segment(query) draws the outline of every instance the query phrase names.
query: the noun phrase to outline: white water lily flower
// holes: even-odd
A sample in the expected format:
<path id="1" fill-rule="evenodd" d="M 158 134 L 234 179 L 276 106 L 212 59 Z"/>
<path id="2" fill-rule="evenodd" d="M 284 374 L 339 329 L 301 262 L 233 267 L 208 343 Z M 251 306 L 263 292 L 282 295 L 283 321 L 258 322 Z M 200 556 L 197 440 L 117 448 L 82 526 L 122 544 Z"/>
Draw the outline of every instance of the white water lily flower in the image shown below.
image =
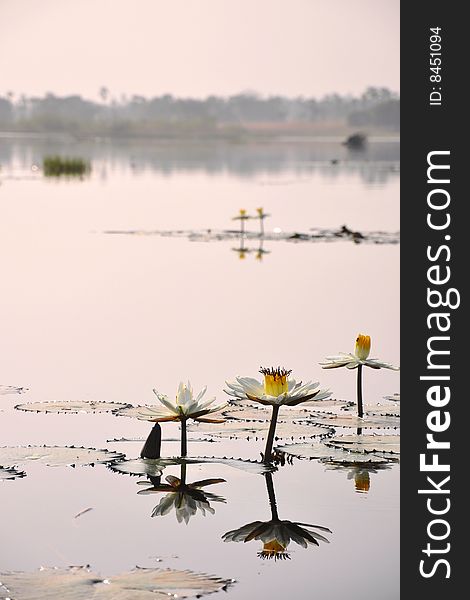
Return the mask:
<path id="1" fill-rule="evenodd" d="M 355 349 L 355 353 L 340 353 L 339 355 L 331 356 L 326 356 L 326 363 L 320 363 L 323 369 L 329 369 L 343 367 L 350 369 L 355 369 L 362 365 L 375 369 L 379 369 L 384 368 L 394 370 L 399 370 L 399 367 L 397 367 L 374 358 L 368 358 L 370 352 L 371 340 L 370 336 L 359 334 L 356 340 Z"/>
<path id="2" fill-rule="evenodd" d="M 224 422 L 224 419 L 219 419 L 205 418 L 205 415 L 217 412 L 225 408 L 229 404 L 226 402 L 214 405 L 215 397 L 209 399 L 203 400 L 207 387 L 204 387 L 202 391 L 195 397 L 189 380 L 187 384 L 180 382 L 175 400 L 170 400 L 166 395 L 160 394 L 157 390 L 153 390 L 163 407 L 145 407 L 145 413 L 148 421 L 156 422 L 175 421 L 185 421 L 190 418 L 194 420 L 202 422 L 217 423 Z"/>
<path id="3" fill-rule="evenodd" d="M 320 383 L 316 382 L 308 382 L 304 384 L 293 379 L 287 379 L 292 371 L 279 368 L 261 368 L 260 371 L 264 376 L 264 382 L 260 382 L 254 378 L 246 377 L 236 377 L 236 380 L 232 382 L 226 382 L 228 389 L 224 391 L 229 395 L 239 400 L 244 400 L 248 399 L 266 405 L 279 406 L 283 405 L 294 406 L 312 400 L 322 400 L 331 396 L 330 390 L 317 389 Z"/>

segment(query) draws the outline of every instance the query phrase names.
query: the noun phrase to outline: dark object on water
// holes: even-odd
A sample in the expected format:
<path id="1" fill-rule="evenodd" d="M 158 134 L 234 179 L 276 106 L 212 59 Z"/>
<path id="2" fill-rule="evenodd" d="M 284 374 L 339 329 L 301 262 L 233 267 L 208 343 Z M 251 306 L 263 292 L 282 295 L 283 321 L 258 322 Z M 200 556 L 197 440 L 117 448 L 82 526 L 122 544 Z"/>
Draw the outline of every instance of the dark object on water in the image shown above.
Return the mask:
<path id="1" fill-rule="evenodd" d="M 296 233 L 291 234 L 288 239 L 295 240 L 307 240 L 311 237 L 305 234 L 301 233 L 294 232 Z"/>
<path id="2" fill-rule="evenodd" d="M 352 238 L 354 242 L 359 243 L 361 239 L 362 241 L 364 238 L 363 234 L 357 231 L 354 231 L 350 229 L 345 225 L 344 224 L 341 228 L 335 235 L 340 236 L 348 236 Z"/>
<path id="3" fill-rule="evenodd" d="M 81 158 L 54 156 L 46 156 L 43 160 L 43 171 L 45 176 L 50 177 L 55 177 L 64 175 L 67 176 L 82 176 L 89 173 L 91 169 L 90 163 Z"/>
<path id="4" fill-rule="evenodd" d="M 330 163 L 333 165 L 335 165 L 339 163 L 339 160 L 336 158 L 332 159 L 331 159 Z"/>
<path id="5" fill-rule="evenodd" d="M 342 144 L 346 146 L 350 149 L 354 149 L 357 150 L 364 149 L 366 145 L 367 139 L 366 135 L 362 133 L 356 133 L 349 136 Z"/>
<path id="6" fill-rule="evenodd" d="M 144 445 L 140 454 L 140 457 L 143 458 L 153 459 L 160 458 L 161 444 L 161 425 L 157 422 L 152 429 Z"/>

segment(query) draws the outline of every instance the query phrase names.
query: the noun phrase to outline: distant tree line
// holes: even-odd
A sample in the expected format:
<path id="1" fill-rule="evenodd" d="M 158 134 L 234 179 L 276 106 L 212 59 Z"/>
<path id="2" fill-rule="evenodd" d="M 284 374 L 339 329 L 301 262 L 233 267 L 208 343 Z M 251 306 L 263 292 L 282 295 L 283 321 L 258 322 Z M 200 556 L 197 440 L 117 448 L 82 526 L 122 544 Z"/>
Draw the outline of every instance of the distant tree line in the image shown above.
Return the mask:
<path id="1" fill-rule="evenodd" d="M 293 98 L 278 96 L 262 97 L 254 93 L 242 93 L 228 97 L 210 96 L 204 99 L 178 98 L 168 94 L 151 98 L 137 96 L 113 98 L 105 87 L 100 90 L 101 103 L 87 100 L 77 95 L 59 97 L 50 93 L 42 97 L 15 96 L 12 92 L 0 98 L 0 129 L 7 130 L 44 132 L 48 131 L 90 134 L 134 135 L 144 135 L 150 132 L 184 134 L 203 131 L 214 132 L 222 126 L 234 129 L 260 123 L 275 125 L 294 123 L 314 123 L 338 121 L 351 126 L 366 127 L 371 126 L 387 128 L 395 131 L 399 129 L 399 96 L 386 88 L 370 87 L 359 97 L 330 94 L 320 99 L 299 97 Z"/>

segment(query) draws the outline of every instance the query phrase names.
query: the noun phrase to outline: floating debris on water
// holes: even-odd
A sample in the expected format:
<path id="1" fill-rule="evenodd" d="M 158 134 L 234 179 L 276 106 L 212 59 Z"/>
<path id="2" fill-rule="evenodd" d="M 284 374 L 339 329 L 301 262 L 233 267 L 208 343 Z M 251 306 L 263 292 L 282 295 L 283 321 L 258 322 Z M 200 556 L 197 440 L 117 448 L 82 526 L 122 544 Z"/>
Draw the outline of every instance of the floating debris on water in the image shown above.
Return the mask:
<path id="1" fill-rule="evenodd" d="M 351 241 L 355 243 L 378 244 L 400 244 L 400 232 L 371 231 L 355 232 L 349 230 L 312 228 L 307 232 L 285 232 L 276 227 L 272 232 L 265 232 L 260 238 L 260 233 L 247 231 L 242 234 L 245 240 L 256 240 L 298 242 L 336 242 L 344 240 Z M 186 238 L 191 241 L 206 242 L 226 241 L 240 238 L 240 230 L 220 230 L 206 229 L 204 230 L 105 230 L 103 234 L 118 235 L 155 236 L 178 238 Z"/>
<path id="2" fill-rule="evenodd" d="M 15 394 L 20 394 L 24 393 L 28 391 L 28 388 L 23 387 L 19 387 L 7 385 L 0 385 L 0 395 Z"/>
<path id="3" fill-rule="evenodd" d="M 19 478 L 22 478 L 26 476 L 26 474 L 24 471 L 20 471 L 17 469 L 13 467 L 6 467 L 0 466 L 0 481 L 7 480 L 11 480 Z"/>

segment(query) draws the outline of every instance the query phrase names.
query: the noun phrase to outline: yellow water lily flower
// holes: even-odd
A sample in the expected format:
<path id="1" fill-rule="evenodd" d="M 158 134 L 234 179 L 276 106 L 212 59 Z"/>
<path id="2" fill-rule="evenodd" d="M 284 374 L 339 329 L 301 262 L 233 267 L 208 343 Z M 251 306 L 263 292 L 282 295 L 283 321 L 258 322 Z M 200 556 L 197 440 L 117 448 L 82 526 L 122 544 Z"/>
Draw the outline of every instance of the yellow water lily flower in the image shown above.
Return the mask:
<path id="1" fill-rule="evenodd" d="M 260 207 L 256 209 L 257 215 L 260 222 L 260 235 L 264 237 L 264 219 L 271 215 L 265 213 L 262 207 Z"/>
<path id="2" fill-rule="evenodd" d="M 247 216 L 247 211 L 244 209 L 240 209 L 239 212 L 240 213 L 231 219 L 234 220 L 243 220 L 241 221 L 247 220 L 251 218 L 248 214 Z"/>
<path id="3" fill-rule="evenodd" d="M 399 370 L 399 367 L 397 367 L 374 358 L 368 358 L 370 353 L 371 343 L 371 339 L 369 335 L 358 334 L 355 345 L 355 350 L 354 354 L 350 353 L 341 353 L 338 355 L 325 357 L 327 362 L 319 364 L 323 367 L 322 368 L 327 369 L 343 367 L 350 369 L 354 369 L 360 366 L 367 366 L 374 369 L 384 368 L 394 370 Z"/>
<path id="4" fill-rule="evenodd" d="M 341 353 L 338 355 L 325 357 L 327 362 L 320 363 L 323 369 L 328 369 L 344 367 L 348 369 L 358 369 L 357 386 L 358 417 L 363 418 L 362 383 L 362 367 L 365 366 L 375 369 L 379 369 L 384 368 L 394 370 L 398 370 L 400 368 L 373 358 L 369 358 L 371 343 L 371 339 L 369 335 L 358 334 L 355 344 L 355 350 L 354 354 Z"/>
<path id="5" fill-rule="evenodd" d="M 272 415 L 263 458 L 265 462 L 270 462 L 272 458 L 272 449 L 279 410 L 281 406 L 296 406 L 302 403 L 313 400 L 322 400 L 332 395 L 329 390 L 316 389 L 320 383 L 308 382 L 304 384 L 289 378 L 291 371 L 278 367 L 276 368 L 261 368 L 260 373 L 264 375 L 264 381 L 260 382 L 250 377 L 238 377 L 232 382 L 226 382 L 228 389 L 224 390 L 228 395 L 238 400 L 249 400 L 272 406 Z"/>
<path id="6" fill-rule="evenodd" d="M 265 405 L 278 406 L 284 405 L 293 406 L 312 400 L 322 400 L 332 395 L 331 392 L 325 389 L 317 389 L 320 383 L 316 382 L 308 382 L 304 384 L 289 377 L 292 371 L 277 366 L 277 368 L 261 368 L 259 372 L 265 376 L 262 382 L 250 377 L 236 377 L 234 381 L 225 381 L 228 389 L 224 390 L 228 395 L 233 397 L 238 400 L 251 400 Z"/>

